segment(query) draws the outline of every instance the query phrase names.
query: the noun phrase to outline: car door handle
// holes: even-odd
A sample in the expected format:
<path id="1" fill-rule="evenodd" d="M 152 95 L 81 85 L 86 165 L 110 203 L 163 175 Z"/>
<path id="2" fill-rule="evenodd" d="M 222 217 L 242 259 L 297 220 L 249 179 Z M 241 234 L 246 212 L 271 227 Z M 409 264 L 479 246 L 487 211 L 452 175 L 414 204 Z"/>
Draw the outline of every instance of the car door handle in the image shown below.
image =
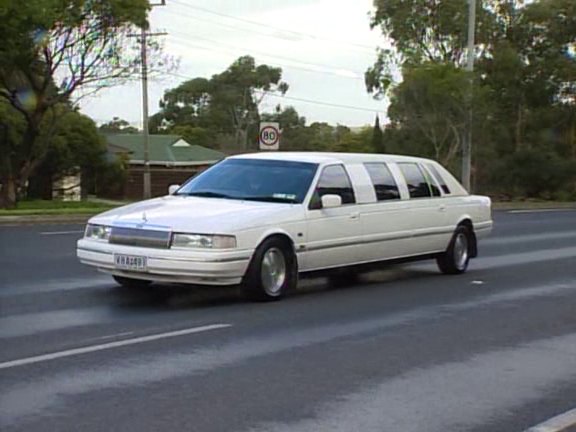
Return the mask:
<path id="1" fill-rule="evenodd" d="M 444 205 L 440 205 L 442 206 L 439 206 L 439 211 L 441 212 L 445 212 L 447 209 L 448 208 Z"/>
<path id="2" fill-rule="evenodd" d="M 354 212 L 349 215 L 350 219 L 356 220 L 354 219 L 359 219 L 360 215 L 359 212 Z"/>

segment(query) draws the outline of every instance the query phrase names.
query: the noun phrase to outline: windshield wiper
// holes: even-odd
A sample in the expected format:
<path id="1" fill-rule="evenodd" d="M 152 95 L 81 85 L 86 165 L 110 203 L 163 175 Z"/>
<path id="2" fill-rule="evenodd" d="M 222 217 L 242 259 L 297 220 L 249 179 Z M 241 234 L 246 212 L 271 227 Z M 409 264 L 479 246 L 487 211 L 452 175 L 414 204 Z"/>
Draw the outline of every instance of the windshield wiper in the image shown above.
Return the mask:
<path id="1" fill-rule="evenodd" d="M 283 203 L 298 204 L 298 201 L 295 199 L 282 197 L 268 196 L 247 196 L 249 197 L 244 197 L 241 199 L 248 201 L 274 202 L 275 203 Z"/>
<path id="2" fill-rule="evenodd" d="M 196 192 L 180 193 L 178 195 L 194 196 L 199 197 L 219 198 L 238 199 L 230 196 L 222 193 L 209 191 L 200 191 Z"/>

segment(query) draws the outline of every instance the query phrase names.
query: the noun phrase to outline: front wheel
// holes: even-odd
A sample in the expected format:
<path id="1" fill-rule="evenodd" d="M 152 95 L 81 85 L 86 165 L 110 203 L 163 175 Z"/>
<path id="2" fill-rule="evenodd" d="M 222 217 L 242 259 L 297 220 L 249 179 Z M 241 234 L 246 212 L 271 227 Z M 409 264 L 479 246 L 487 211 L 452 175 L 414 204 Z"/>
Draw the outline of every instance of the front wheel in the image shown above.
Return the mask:
<path id="1" fill-rule="evenodd" d="M 441 272 L 445 274 L 462 274 L 467 270 L 470 259 L 471 234 L 468 228 L 464 226 L 458 226 L 455 231 L 446 251 L 437 257 L 437 263 Z"/>
<path id="2" fill-rule="evenodd" d="M 113 276 L 114 280 L 121 286 L 125 288 L 132 289 L 140 289 L 148 287 L 152 282 L 147 280 L 143 280 L 123 277 L 119 276 Z"/>
<path id="3" fill-rule="evenodd" d="M 292 249 L 286 241 L 280 238 L 273 237 L 264 241 L 257 249 L 242 282 L 242 289 L 245 296 L 251 300 L 258 301 L 273 301 L 278 300 L 295 287 L 297 283 L 297 265 L 296 258 Z"/>

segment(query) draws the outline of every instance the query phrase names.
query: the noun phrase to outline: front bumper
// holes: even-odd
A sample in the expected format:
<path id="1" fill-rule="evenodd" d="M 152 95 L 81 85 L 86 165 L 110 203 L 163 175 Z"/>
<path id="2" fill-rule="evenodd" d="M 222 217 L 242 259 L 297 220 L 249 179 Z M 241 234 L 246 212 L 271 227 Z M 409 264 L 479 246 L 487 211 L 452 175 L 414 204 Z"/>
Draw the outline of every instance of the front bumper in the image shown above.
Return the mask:
<path id="1" fill-rule="evenodd" d="M 95 267 L 99 270 L 113 275 L 145 280 L 173 283 L 180 283 L 206 285 L 234 285 L 240 283 L 248 267 L 253 251 L 249 250 L 220 251 L 208 250 L 204 251 L 194 250 L 179 250 L 146 248 L 111 244 L 94 240 L 80 239 L 77 244 L 77 255 L 80 261 L 84 264 Z M 147 272 L 128 271 L 116 268 L 113 254 L 122 254 L 138 256 L 145 256 L 147 260 Z"/>

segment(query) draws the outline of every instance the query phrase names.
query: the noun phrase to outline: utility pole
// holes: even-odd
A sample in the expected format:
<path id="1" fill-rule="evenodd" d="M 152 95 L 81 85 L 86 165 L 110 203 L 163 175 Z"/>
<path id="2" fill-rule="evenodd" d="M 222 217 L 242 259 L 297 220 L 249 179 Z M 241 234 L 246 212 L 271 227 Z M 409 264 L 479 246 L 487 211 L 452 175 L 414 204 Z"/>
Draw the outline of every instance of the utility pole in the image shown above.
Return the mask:
<path id="1" fill-rule="evenodd" d="M 475 36 L 476 14 L 476 4 L 477 0 L 468 0 L 469 4 L 468 25 L 468 37 L 467 60 L 466 70 L 470 75 L 469 93 L 467 110 L 468 110 L 467 128 L 463 142 L 462 149 L 462 183 L 466 190 L 471 191 L 471 168 L 472 146 L 473 112 L 473 104 L 474 82 L 472 74 L 474 70 L 475 50 Z"/>
<path id="2" fill-rule="evenodd" d="M 143 178 L 143 196 L 145 200 L 151 198 L 151 178 L 149 152 L 150 143 L 149 134 L 149 116 L 148 93 L 148 69 L 147 46 L 147 41 L 148 37 L 168 35 L 164 32 L 156 33 L 148 33 L 146 29 L 143 27 L 139 35 L 129 35 L 132 36 L 138 36 L 141 47 L 141 71 L 142 93 L 143 132 L 144 167 Z M 161 0 L 161 3 L 150 4 L 151 7 L 162 6 L 166 6 L 166 0 Z"/>
<path id="3" fill-rule="evenodd" d="M 149 153 L 149 136 L 148 85 L 147 47 L 147 34 L 146 29 L 142 28 L 140 41 L 141 45 L 141 71 L 143 119 L 144 170 L 143 177 L 143 196 L 145 200 L 151 198 L 151 179 Z"/>

